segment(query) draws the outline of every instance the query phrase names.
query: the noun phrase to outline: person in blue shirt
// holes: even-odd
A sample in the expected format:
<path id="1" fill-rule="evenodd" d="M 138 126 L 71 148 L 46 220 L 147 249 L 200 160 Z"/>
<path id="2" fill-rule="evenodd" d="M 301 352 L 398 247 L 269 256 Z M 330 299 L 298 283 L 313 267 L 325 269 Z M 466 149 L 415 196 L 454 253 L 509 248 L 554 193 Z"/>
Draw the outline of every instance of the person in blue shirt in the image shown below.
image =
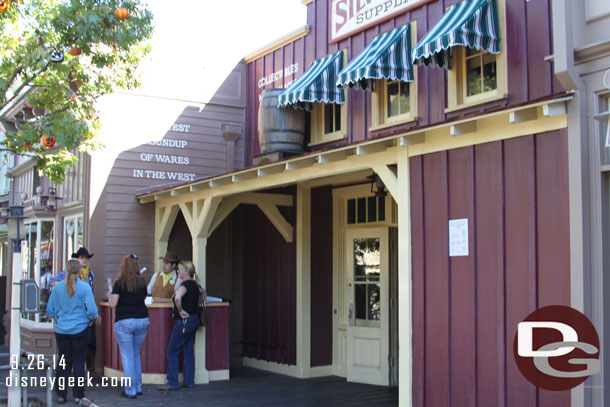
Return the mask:
<path id="1" fill-rule="evenodd" d="M 94 286 L 95 280 L 95 275 L 89 266 L 89 260 L 93 257 L 93 253 L 90 254 L 85 247 L 80 247 L 77 252 L 73 253 L 71 256 L 72 259 L 77 259 L 80 263 L 82 267 L 80 277 L 80 279 L 88 284 L 91 288 L 93 293 L 95 294 Z M 86 366 L 88 372 L 94 382 L 99 383 L 101 382 L 101 376 L 95 371 L 96 349 L 96 324 L 92 324 L 90 328 L 89 342 L 87 351 Z M 49 280 L 50 286 L 53 287 L 61 281 L 65 280 L 66 273 L 65 269 L 57 275 Z"/>
<path id="2" fill-rule="evenodd" d="M 66 279 L 55 286 L 52 291 L 47 306 L 47 317 L 55 319 L 55 334 L 57 346 L 57 359 L 66 363 L 58 363 L 56 371 L 56 391 L 58 398 L 57 403 L 62 404 L 66 402 L 67 389 L 69 382 L 70 371 L 69 367 L 72 366 L 75 382 L 72 391 L 75 403 L 79 402 L 84 396 L 84 386 L 78 386 L 85 382 L 85 361 L 89 339 L 90 325 L 94 323 L 98 317 L 98 310 L 90 286 L 79 278 L 82 266 L 79 261 L 73 259 L 66 262 Z"/>

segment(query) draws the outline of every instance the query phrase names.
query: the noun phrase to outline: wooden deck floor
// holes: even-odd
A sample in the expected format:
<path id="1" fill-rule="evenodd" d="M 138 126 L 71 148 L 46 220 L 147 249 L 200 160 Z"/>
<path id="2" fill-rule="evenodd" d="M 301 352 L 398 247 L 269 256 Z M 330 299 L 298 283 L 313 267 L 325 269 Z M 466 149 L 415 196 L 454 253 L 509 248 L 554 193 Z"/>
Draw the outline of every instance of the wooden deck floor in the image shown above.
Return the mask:
<path id="1" fill-rule="evenodd" d="M 317 407 L 336 406 L 396 406 L 398 402 L 398 390 L 394 388 L 348 383 L 345 379 L 335 376 L 307 379 L 298 379 L 250 368 L 231 369 L 231 380 L 216 382 L 204 385 L 198 385 L 191 389 L 183 389 L 165 394 L 159 391 L 152 385 L 144 385 L 143 394 L 133 401 L 120 397 L 121 388 L 86 388 L 86 397 L 92 397 L 99 407 L 113 406 L 134 406 L 154 407 L 203 405 L 207 407 L 264 406 L 280 407 L 287 406 L 313 406 Z M 41 388 L 29 388 L 30 398 L 35 397 L 45 401 L 45 390 Z M 6 400 L 7 390 L 4 382 L 7 372 L 0 372 L 0 378 L 3 384 L 0 388 L 0 400 Z"/>

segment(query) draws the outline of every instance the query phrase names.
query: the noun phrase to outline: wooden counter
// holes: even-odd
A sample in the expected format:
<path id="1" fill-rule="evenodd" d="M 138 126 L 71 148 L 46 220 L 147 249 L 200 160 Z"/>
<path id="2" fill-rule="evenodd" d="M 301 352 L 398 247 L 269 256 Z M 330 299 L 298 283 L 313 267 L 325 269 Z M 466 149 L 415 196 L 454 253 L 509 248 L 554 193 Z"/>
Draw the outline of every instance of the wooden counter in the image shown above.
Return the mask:
<path id="1" fill-rule="evenodd" d="M 150 324 L 147 336 L 143 344 L 141 353 L 143 380 L 143 384 L 165 384 L 167 365 L 166 351 L 169 343 L 174 323 L 171 303 L 154 303 L 147 306 L 150 320 Z M 197 335 L 206 334 L 206 358 L 205 365 L 211 380 L 225 380 L 229 378 L 229 303 L 207 303 L 208 327 L 198 329 Z M 107 302 L 101 302 L 102 328 L 102 360 L 105 376 L 122 376 L 122 366 L 119 348 L 114 332 L 114 314 L 115 310 L 109 307 Z M 195 364 L 200 363 L 195 354 Z M 182 362 L 180 356 L 180 371 L 182 368 Z"/>

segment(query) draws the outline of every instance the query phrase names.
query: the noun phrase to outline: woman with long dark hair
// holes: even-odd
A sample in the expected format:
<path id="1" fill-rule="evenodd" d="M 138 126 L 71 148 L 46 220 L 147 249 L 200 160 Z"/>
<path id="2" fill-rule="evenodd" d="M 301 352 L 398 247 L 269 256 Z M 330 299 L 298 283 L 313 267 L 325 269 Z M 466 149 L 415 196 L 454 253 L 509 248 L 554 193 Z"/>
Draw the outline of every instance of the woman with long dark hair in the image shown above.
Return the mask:
<path id="1" fill-rule="evenodd" d="M 145 299 L 147 294 L 146 283 L 139 273 L 138 257 L 133 254 L 125 257 L 120 266 L 119 272 L 113 284 L 113 288 L 109 300 L 109 304 L 112 308 L 116 308 L 115 313 L 114 331 L 120 350 L 125 377 L 130 379 L 120 396 L 130 399 L 134 399 L 142 393 L 142 373 L 140 351 L 147 334 L 148 328 L 150 324 Z"/>
<path id="2" fill-rule="evenodd" d="M 89 338 L 89 325 L 94 322 L 98 314 L 98 310 L 90 286 L 79 278 L 81 267 L 80 261 L 72 259 L 66 263 L 66 275 L 65 280 L 57 284 L 52 291 L 47 306 L 47 317 L 55 319 L 55 332 L 59 362 L 56 371 L 57 382 L 56 391 L 58 398 L 57 403 L 62 404 L 66 402 L 68 379 L 72 367 L 75 384 L 72 388 L 74 400 L 77 404 L 84 396 L 84 386 L 78 386 L 85 383 L 85 363 Z"/>

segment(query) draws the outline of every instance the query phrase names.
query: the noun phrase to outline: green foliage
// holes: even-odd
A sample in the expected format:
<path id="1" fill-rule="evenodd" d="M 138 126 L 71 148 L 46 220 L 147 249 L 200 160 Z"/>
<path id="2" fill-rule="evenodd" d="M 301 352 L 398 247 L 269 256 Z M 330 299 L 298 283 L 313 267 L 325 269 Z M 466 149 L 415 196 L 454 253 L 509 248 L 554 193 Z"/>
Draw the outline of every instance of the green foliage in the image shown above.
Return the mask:
<path id="1" fill-rule="evenodd" d="M 101 96 L 113 92 L 116 88 L 131 89 L 139 85 L 136 75 L 136 67 L 149 50 L 147 43 L 153 32 L 152 15 L 139 1 L 123 0 L 21 0 L 11 2 L 10 8 L 0 16 L 0 122 L 6 130 L 6 136 L 0 143 L 0 149 L 33 157 L 41 174 L 56 183 L 63 182 L 66 170 L 76 163 L 75 150 L 90 151 L 101 145 L 96 138 L 100 120 L 93 103 Z M 44 134 L 54 135 L 57 140 L 56 147 L 49 149 L 41 145 L 40 138 Z M 128 8 L 131 18 L 119 21 L 113 12 L 120 7 Z M 55 51 L 63 52 L 64 61 L 54 62 L 50 55 Z M 72 47 L 78 47 L 82 53 L 76 57 L 69 54 Z"/>

